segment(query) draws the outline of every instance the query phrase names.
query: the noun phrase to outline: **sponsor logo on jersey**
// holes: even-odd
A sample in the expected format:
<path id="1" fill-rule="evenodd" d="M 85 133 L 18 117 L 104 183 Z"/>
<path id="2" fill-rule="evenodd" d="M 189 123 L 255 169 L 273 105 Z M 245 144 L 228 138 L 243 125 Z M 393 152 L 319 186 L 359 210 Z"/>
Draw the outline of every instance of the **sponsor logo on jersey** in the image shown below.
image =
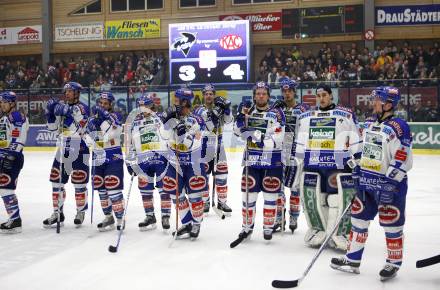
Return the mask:
<path id="1" fill-rule="evenodd" d="M 50 174 L 50 180 L 53 181 L 57 181 L 59 182 L 59 180 L 58 180 L 60 175 L 59 175 L 60 173 L 58 168 L 52 168 Z"/>
<path id="2" fill-rule="evenodd" d="M 165 191 L 169 191 L 176 190 L 177 186 L 176 178 L 175 180 L 174 178 L 167 176 L 166 175 L 163 179 L 163 186 Z"/>
<path id="3" fill-rule="evenodd" d="M 281 184 L 281 182 L 279 178 L 275 177 L 266 177 L 264 178 L 263 179 L 263 189 L 266 191 L 271 192 L 275 192 L 279 191 Z"/>
<path id="4" fill-rule="evenodd" d="M 228 167 L 227 163 L 218 163 L 217 166 L 217 173 L 227 173 L 228 171 Z"/>
<path id="5" fill-rule="evenodd" d="M 254 188 L 256 183 L 254 178 L 252 176 L 248 176 L 247 183 L 248 190 Z M 242 176 L 241 185 L 242 191 L 246 191 L 246 176 L 244 175 Z"/>
<path id="6" fill-rule="evenodd" d="M 109 175 L 105 177 L 105 185 L 107 189 L 113 189 L 117 188 L 120 184 L 120 180 L 118 176 L 113 175 Z"/>
<path id="7" fill-rule="evenodd" d="M 403 162 L 406 161 L 407 157 L 407 152 L 403 149 L 401 150 L 397 150 L 395 155 L 395 159 Z"/>
<path id="8" fill-rule="evenodd" d="M 309 135 L 311 139 L 331 140 L 335 138 L 335 129 L 333 128 L 310 128 Z"/>
<path id="9" fill-rule="evenodd" d="M 369 144 L 366 143 L 363 148 L 362 155 L 362 157 L 375 160 L 382 160 L 382 147 L 377 145 Z"/>
<path id="10" fill-rule="evenodd" d="M 404 133 L 399 123 L 395 121 L 392 120 L 388 122 L 388 125 L 395 129 L 395 130 L 397 133 L 398 137 L 401 137 L 403 134 Z"/>
<path id="11" fill-rule="evenodd" d="M 397 207 L 390 205 L 379 205 L 379 220 L 381 224 L 384 224 L 389 225 L 394 223 L 398 221 L 400 217 L 400 211 Z"/>
<path id="12" fill-rule="evenodd" d="M 382 135 L 369 132 L 367 132 L 365 138 L 365 142 L 367 143 L 371 143 L 377 145 L 382 145 L 383 140 Z"/>
<path id="13" fill-rule="evenodd" d="M 100 188 L 104 183 L 104 178 L 102 176 L 96 175 L 93 178 L 93 184 L 95 188 L 96 190 L 96 188 Z"/>
<path id="14" fill-rule="evenodd" d="M 83 170 L 73 170 L 71 176 L 72 182 L 79 183 L 85 182 L 87 178 L 87 172 Z"/>
<path id="15" fill-rule="evenodd" d="M 140 176 L 138 178 L 138 186 L 139 188 L 143 188 L 147 186 L 148 184 L 148 179 L 146 177 Z"/>
<path id="16" fill-rule="evenodd" d="M 238 35 L 232 34 L 231 34 L 223 36 L 220 40 L 220 45 L 223 49 L 228 50 L 235 50 L 240 48 L 243 44 L 243 39 Z"/>
<path id="17" fill-rule="evenodd" d="M 309 148 L 312 149 L 319 149 L 330 150 L 334 149 L 335 145 L 335 141 L 333 140 L 309 140 L 308 145 Z"/>
<path id="18" fill-rule="evenodd" d="M 150 132 L 151 133 L 148 133 L 141 135 L 141 143 L 159 142 L 159 137 L 154 133 Z"/>
<path id="19" fill-rule="evenodd" d="M 206 185 L 206 178 L 202 176 L 194 176 L 189 179 L 189 185 L 190 189 L 194 190 L 195 191 L 202 190 Z"/>
<path id="20" fill-rule="evenodd" d="M 380 172 L 382 167 L 380 166 L 382 165 L 380 161 L 374 160 L 367 158 L 362 158 L 360 162 L 360 165 L 362 169 L 365 169 L 373 171 Z"/>
<path id="21" fill-rule="evenodd" d="M 336 119 L 334 118 L 313 118 L 311 119 L 310 120 L 310 127 L 334 127 L 336 124 Z"/>
<path id="22" fill-rule="evenodd" d="M 5 186 L 9 185 L 11 181 L 11 177 L 9 175 L 2 173 L 0 176 L 0 186 Z"/>

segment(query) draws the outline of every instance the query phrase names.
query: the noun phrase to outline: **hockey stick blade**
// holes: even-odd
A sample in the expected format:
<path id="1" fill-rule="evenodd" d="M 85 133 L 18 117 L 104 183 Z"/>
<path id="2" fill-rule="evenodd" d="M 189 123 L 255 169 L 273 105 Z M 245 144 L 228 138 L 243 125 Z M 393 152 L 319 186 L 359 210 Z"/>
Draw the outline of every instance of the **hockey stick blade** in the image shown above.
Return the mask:
<path id="1" fill-rule="evenodd" d="M 112 253 L 116 253 L 117 251 L 117 247 L 111 245 L 108 247 L 108 251 Z"/>
<path id="2" fill-rule="evenodd" d="M 277 288 L 293 288 L 298 286 L 299 284 L 299 279 L 295 280 L 291 280 L 287 281 L 279 280 L 273 280 L 272 283 L 272 287 Z"/>
<path id="3" fill-rule="evenodd" d="M 234 248 L 239 245 L 239 244 L 243 242 L 244 239 L 240 237 L 239 237 L 230 244 L 230 248 Z"/>
<path id="4" fill-rule="evenodd" d="M 440 263 L 440 255 L 437 255 L 432 257 L 420 260 L 416 262 L 416 268 L 421 268 L 433 265 L 439 263 Z"/>

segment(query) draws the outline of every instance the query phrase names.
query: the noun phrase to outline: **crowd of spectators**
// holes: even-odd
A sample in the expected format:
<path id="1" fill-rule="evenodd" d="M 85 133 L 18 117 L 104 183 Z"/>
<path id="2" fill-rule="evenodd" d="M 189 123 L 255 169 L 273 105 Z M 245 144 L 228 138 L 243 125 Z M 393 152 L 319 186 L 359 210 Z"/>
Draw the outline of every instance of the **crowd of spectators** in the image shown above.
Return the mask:
<path id="1" fill-rule="evenodd" d="M 322 47 L 314 53 L 310 50 L 301 50 L 296 44 L 288 48 L 268 49 L 261 60 L 255 77 L 256 81 L 263 80 L 276 87 L 284 76 L 299 80 L 305 88 L 314 87 L 317 82 L 328 81 L 333 87 L 344 86 L 348 83 L 350 87 L 373 86 L 384 84 L 400 86 L 422 86 L 437 85 L 440 77 L 440 49 L 438 41 L 428 48 L 421 45 L 412 46 L 407 42 L 398 47 L 391 40 L 385 45 L 378 45 L 373 52 L 364 47 L 360 47 L 355 43 L 330 45 L 326 43 L 316 45 Z M 17 58 L 0 58 L 0 90 L 9 90 L 28 89 L 31 94 L 42 93 L 46 88 L 59 89 L 68 81 L 76 81 L 87 87 L 93 88 L 96 92 L 117 87 L 132 87 L 131 92 L 144 89 L 151 85 L 167 85 L 167 69 L 168 64 L 163 52 L 146 51 L 141 53 L 137 52 L 113 53 L 106 54 L 56 57 L 53 63 L 43 65 L 40 58 L 35 57 Z M 400 104 L 396 114 L 410 121 L 440 121 L 437 105 L 431 105 L 420 102 L 409 108 Z M 365 112 L 358 110 L 361 121 L 365 116 Z M 412 81 L 391 81 L 396 80 L 416 79 Z"/>
<path id="2" fill-rule="evenodd" d="M 63 58 L 59 58 L 45 67 L 42 64 L 36 57 L 28 57 L 26 61 L 18 60 L 13 61 L 6 59 L 0 59 L 0 90 L 30 89 L 30 93 L 37 92 L 42 88 L 60 88 L 68 81 L 76 81 L 87 87 L 92 87 L 97 91 L 110 89 L 111 87 L 122 86 L 164 85 L 167 79 L 166 74 L 167 61 L 162 53 L 146 52 L 144 53 L 122 53 L 115 57 L 111 55 L 103 55 L 83 56 Z"/>
<path id="3" fill-rule="evenodd" d="M 399 48 L 391 40 L 384 46 L 377 46 L 373 52 L 364 47 L 358 47 L 357 43 L 352 43 L 348 49 L 344 49 L 340 43 L 331 47 L 325 42 L 315 55 L 311 50 L 305 51 L 300 50 L 298 46 L 277 49 L 269 48 L 260 62 L 256 80 L 263 80 L 276 85 L 280 79 L 286 76 L 303 82 L 314 81 L 327 81 L 337 85 L 350 81 L 354 86 L 361 85 L 361 81 L 384 81 L 398 79 L 419 79 L 414 84 L 427 85 L 421 80 L 428 79 L 437 79 L 440 75 L 440 49 L 438 41 L 429 48 L 425 48 L 421 45 L 411 46 L 407 41 Z"/>

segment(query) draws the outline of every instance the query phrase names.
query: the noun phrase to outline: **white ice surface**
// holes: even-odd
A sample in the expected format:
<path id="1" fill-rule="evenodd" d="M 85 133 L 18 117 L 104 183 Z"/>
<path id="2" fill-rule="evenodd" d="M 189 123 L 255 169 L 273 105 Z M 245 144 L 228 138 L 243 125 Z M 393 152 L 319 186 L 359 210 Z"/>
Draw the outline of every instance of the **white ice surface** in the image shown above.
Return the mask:
<path id="1" fill-rule="evenodd" d="M 23 233 L 16 235 L 0 235 L 0 290 L 15 289 L 175 289 L 207 290 L 222 289 L 271 289 L 271 280 L 276 279 L 295 279 L 300 276 L 316 251 L 304 246 L 303 239 L 306 229 L 304 217 L 300 218 L 299 228 L 295 234 L 276 234 L 270 244 L 266 244 L 262 236 L 262 196 L 259 197 L 256 227 L 252 240 L 233 249 L 229 249 L 229 243 L 235 239 L 241 228 L 240 153 L 229 153 L 230 174 L 229 185 L 229 203 L 233 209 L 233 216 L 222 221 L 212 211 L 204 220 L 199 239 L 193 242 L 188 240 L 175 241 L 170 249 L 170 233 L 166 234 L 159 228 L 149 232 L 139 232 L 137 224 L 144 216 L 140 195 L 135 182 L 129 204 L 126 229 L 118 254 L 108 253 L 107 247 L 116 242 L 116 231 L 103 233 L 96 232 L 96 224 L 103 216 L 99 203 L 99 198 L 95 196 L 94 224 L 90 225 L 89 213 L 83 227 L 76 229 L 73 224 L 73 217 L 75 212 L 73 188 L 69 183 L 65 207 L 66 221 L 61 233 L 57 235 L 54 230 L 42 229 L 42 220 L 51 214 L 51 188 L 48 179 L 53 153 L 27 153 L 25 155 L 25 165 L 19 180 L 17 191 L 23 223 Z M 340 254 L 327 249 L 318 260 L 307 277 L 300 286 L 301 289 L 404 289 L 419 290 L 440 289 L 440 265 L 422 269 L 415 269 L 416 260 L 439 254 L 440 223 L 440 156 L 415 156 L 414 168 L 409 175 L 409 191 L 407 201 L 407 222 L 405 228 L 405 241 L 404 264 L 397 278 L 384 284 L 379 281 L 378 273 L 383 265 L 385 257 L 384 234 L 376 219 L 370 227 L 370 234 L 366 247 L 360 275 L 352 275 L 335 271 L 329 267 L 330 258 Z M 6 220 L 6 214 L 0 204 L 0 220 Z M 159 216 L 158 199 L 155 195 L 156 215 Z M 125 181 L 128 189 L 129 179 L 127 175 Z"/>

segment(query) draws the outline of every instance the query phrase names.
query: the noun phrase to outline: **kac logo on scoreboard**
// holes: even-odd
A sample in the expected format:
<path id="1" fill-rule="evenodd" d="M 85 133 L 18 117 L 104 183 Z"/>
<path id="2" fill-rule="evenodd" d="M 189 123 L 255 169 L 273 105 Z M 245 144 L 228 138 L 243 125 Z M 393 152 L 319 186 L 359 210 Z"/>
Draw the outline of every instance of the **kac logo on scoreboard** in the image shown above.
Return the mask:
<path id="1" fill-rule="evenodd" d="M 247 83 L 249 79 L 250 61 L 249 20 L 239 20 L 235 21 L 222 21 L 169 24 L 169 39 L 170 79 L 170 84 L 184 84 L 190 82 L 193 84 L 216 83 Z"/>
<path id="2" fill-rule="evenodd" d="M 220 41 L 220 46 L 225 49 L 228 50 L 234 50 L 239 48 L 243 45 L 243 41 L 241 37 L 237 35 L 228 34 L 230 35 L 223 36 Z"/>

